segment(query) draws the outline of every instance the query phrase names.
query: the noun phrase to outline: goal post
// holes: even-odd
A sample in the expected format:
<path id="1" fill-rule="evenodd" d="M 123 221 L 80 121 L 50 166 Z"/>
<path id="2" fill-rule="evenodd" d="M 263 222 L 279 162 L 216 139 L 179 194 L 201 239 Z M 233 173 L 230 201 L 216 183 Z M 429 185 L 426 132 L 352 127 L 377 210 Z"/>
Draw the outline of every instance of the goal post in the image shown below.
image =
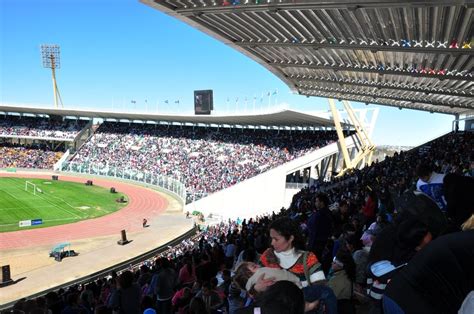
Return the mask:
<path id="1" fill-rule="evenodd" d="M 31 190 L 32 190 L 33 194 L 36 195 L 36 191 L 37 189 L 36 184 L 33 183 L 29 181 L 25 181 L 25 191 L 27 192 Z"/>

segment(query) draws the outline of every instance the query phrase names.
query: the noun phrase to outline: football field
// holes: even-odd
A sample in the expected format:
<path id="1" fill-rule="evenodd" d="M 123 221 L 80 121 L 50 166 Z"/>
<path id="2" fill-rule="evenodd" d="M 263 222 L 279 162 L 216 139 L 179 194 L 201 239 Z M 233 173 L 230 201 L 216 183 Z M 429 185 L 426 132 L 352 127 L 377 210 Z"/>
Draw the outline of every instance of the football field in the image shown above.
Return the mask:
<path id="1" fill-rule="evenodd" d="M 121 193 L 111 193 L 108 189 L 97 186 L 87 186 L 83 183 L 60 181 L 54 181 L 43 179 L 31 179 L 6 177 L 0 179 L 0 232 L 12 231 L 51 226 L 76 222 L 81 220 L 99 217 L 114 212 L 128 204 L 115 201 L 122 196 L 127 197 Z M 29 227 L 19 227 L 19 221 L 31 220 L 42 219 L 42 224 Z"/>

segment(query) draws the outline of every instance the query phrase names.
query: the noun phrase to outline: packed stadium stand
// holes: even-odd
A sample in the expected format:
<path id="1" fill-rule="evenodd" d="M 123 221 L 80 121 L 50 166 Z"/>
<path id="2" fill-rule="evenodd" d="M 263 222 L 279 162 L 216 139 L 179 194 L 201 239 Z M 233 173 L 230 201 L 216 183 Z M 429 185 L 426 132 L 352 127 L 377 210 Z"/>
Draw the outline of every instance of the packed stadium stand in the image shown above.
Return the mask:
<path id="1" fill-rule="evenodd" d="M 70 161 L 74 163 L 99 165 L 101 167 L 114 167 L 127 168 L 184 179 L 185 184 L 190 193 L 207 194 L 223 189 L 306 154 L 335 141 L 337 137 L 335 131 L 290 131 L 194 127 L 150 125 L 104 122 L 89 141 L 84 144 Z"/>
<path id="2" fill-rule="evenodd" d="M 25 115 L 20 116 L 16 115 L 5 115 L 0 121 L 0 152 L 2 157 L 0 160 L 0 168 L 27 168 L 50 169 L 60 160 L 67 148 L 76 138 L 88 123 L 89 121 L 65 119 L 56 116 L 48 117 L 29 116 Z"/>
<path id="3" fill-rule="evenodd" d="M 257 263 L 277 269 L 285 268 L 306 281 L 303 268 L 282 264 L 287 258 L 277 252 L 279 241 L 287 243 L 289 252 L 297 257 L 302 252 L 309 252 L 311 273 L 322 271 L 331 290 L 316 304 L 307 301 L 306 307 L 322 307 L 325 313 L 364 313 L 383 309 L 382 295 L 389 279 L 403 278 L 432 283 L 421 290 L 414 286 L 412 293 L 420 296 L 419 304 L 409 305 L 416 309 L 427 304 L 443 313 L 455 313 L 473 285 L 473 276 L 457 265 L 465 256 L 458 250 L 472 246 L 473 228 L 468 191 L 473 189 L 474 166 L 472 152 L 474 141 L 473 133 L 452 133 L 407 152 L 403 152 L 371 166 L 347 175 L 336 182 L 313 185 L 296 195 L 290 207 L 272 215 L 255 217 L 255 219 L 224 222 L 209 227 L 177 245 L 120 273 L 111 272 L 110 276 L 52 291 L 41 297 L 17 302 L 13 308 L 29 313 L 38 309 L 61 313 L 71 311 L 109 313 L 120 308 L 127 313 L 140 313 L 152 307 L 159 313 L 217 313 L 224 310 L 230 313 L 240 313 L 251 294 L 243 294 L 242 277 L 246 281 L 250 277 L 238 266 L 242 262 Z M 444 176 L 444 198 L 447 202 L 443 210 L 427 196 L 412 193 L 416 189 L 420 168 L 425 167 Z M 255 303 L 264 308 L 272 308 L 265 300 L 267 282 L 258 279 L 251 295 L 262 294 Z M 387 294 L 401 303 L 410 297 L 387 288 Z M 459 243 L 451 248 L 453 255 L 447 253 L 445 243 L 457 235 L 463 235 L 458 238 Z M 376 269 L 367 266 L 385 259 L 389 265 Z M 425 269 L 416 269 L 427 257 L 435 260 Z M 436 267 L 436 272 L 443 274 L 447 271 L 454 276 L 431 276 L 432 267 Z M 439 288 L 445 293 L 441 301 L 436 299 Z M 275 265 L 270 260 L 276 254 L 281 261 Z M 444 289 L 445 285 L 458 285 L 456 290 Z M 125 301 L 120 299 L 120 294 L 127 296 Z M 417 272 L 413 274 L 412 263 Z M 236 273 L 232 281 L 232 271 Z"/>
<path id="4" fill-rule="evenodd" d="M 52 151 L 49 147 L 40 144 L 22 145 L 2 142 L 4 143 L 0 143 L 0 155 L 2 156 L 0 159 L 0 168 L 25 168 L 52 169 L 55 163 L 62 157 L 63 153 L 62 151 Z"/>
<path id="5" fill-rule="evenodd" d="M 375 313 L 394 314 L 411 313 L 470 314 L 474 312 L 474 213 L 472 197 L 474 190 L 474 148 L 472 86 L 472 17 L 474 13 L 471 1 L 304 1 L 300 0 L 262 1 L 222 1 L 140 0 L 144 3 L 207 33 L 259 62 L 301 95 L 327 97 L 449 114 L 455 117 L 453 132 L 408 151 L 404 151 L 360 169 L 356 168 L 328 181 L 321 177 L 296 194 L 287 208 L 251 218 L 215 221 L 198 213 L 195 218 L 200 227 L 194 235 L 131 264 L 126 261 L 111 270 L 109 275 L 77 279 L 74 283 L 49 289 L 32 298 L 20 300 L 10 307 L 13 313 L 175 313 L 210 314 L 275 313 L 279 314 L 326 313 L 332 314 Z M 174 126 L 152 126 L 105 122 L 73 158 L 73 162 L 137 168 L 182 177 L 188 186 L 199 192 L 214 192 L 306 154 L 335 140 L 334 134 L 317 131 L 309 133 L 198 128 Z M 463 132 L 458 129 L 460 118 L 471 124 Z M 121 112 L 115 119 L 136 119 Z"/>
<path id="6" fill-rule="evenodd" d="M 21 117 L 8 115 L 0 120 L 0 137 L 31 138 L 38 138 L 54 140 L 67 140 L 65 139 L 73 140 L 79 133 L 87 123 L 87 121 L 81 120 L 66 120 L 54 121 L 49 118 L 33 117 L 23 116 Z"/>

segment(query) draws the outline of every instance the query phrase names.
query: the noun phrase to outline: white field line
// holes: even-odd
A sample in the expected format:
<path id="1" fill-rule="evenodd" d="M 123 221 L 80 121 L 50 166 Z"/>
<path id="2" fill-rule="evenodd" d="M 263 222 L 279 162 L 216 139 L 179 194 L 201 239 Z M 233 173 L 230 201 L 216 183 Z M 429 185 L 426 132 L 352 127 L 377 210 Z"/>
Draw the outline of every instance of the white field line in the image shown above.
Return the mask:
<path id="1" fill-rule="evenodd" d="M 18 210 L 27 209 L 31 207 L 18 206 L 14 206 L 16 207 L 4 207 L 0 208 L 0 211 L 11 210 Z M 35 206 L 36 209 L 39 209 L 55 207 L 52 205 L 45 205 L 43 206 Z"/>
<path id="2" fill-rule="evenodd" d="M 66 212 L 74 216 L 75 216 L 80 219 L 84 219 L 86 217 L 82 217 L 73 212 L 68 211 L 68 210 L 57 205 L 53 203 L 48 199 L 44 196 L 40 195 L 43 193 L 38 193 L 37 196 L 41 198 L 47 202 L 60 209 L 61 210 Z M 24 191 L 20 188 L 18 187 L 16 188 L 22 191 Z M 7 193 L 11 195 L 11 194 L 7 192 Z M 15 198 L 17 199 L 16 196 Z"/>
<path id="3" fill-rule="evenodd" d="M 53 197 L 63 202 L 70 207 L 74 209 L 77 209 L 74 206 L 66 202 L 64 199 L 51 194 L 47 194 L 48 196 Z M 22 200 L 36 200 L 37 195 L 29 197 L 22 197 Z M 0 189 L 0 191 L 4 191 L 7 192 L 7 190 L 14 191 L 16 192 L 18 190 L 15 186 L 15 188 L 5 189 Z M 35 207 L 38 208 L 43 208 L 41 207 Z M 21 190 L 25 192 L 27 191 Z M 13 194 L 8 193 L 11 195 Z M 30 193 L 29 193 L 29 194 L 33 195 Z M 90 208 L 89 205 L 88 207 Z M 2 210 L 1 208 L 0 210 Z"/>
<path id="4" fill-rule="evenodd" d="M 75 210 L 77 209 L 77 208 L 67 202 L 62 198 L 58 197 L 54 195 L 48 195 L 55 198 L 63 202 L 70 207 Z"/>
<path id="5" fill-rule="evenodd" d="M 1 190 L 3 191 L 7 194 L 14 198 L 15 199 L 21 202 L 21 200 L 16 197 L 14 197 L 16 196 L 12 194 L 5 190 Z"/>

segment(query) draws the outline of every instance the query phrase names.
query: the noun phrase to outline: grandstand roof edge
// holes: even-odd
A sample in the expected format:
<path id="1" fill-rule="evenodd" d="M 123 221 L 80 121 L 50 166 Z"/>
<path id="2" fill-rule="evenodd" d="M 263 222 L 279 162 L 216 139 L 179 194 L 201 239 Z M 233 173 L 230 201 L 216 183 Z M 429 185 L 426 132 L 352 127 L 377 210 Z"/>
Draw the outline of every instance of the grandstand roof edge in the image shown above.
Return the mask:
<path id="1" fill-rule="evenodd" d="M 138 0 L 143 4 L 177 19 L 238 51 L 263 66 L 286 84 L 291 91 L 302 96 L 341 99 L 378 105 L 454 115 L 471 114 L 474 110 L 471 99 L 473 75 L 468 62 L 458 66 L 457 55 L 471 57 L 470 37 L 466 40 L 459 39 L 460 45 L 441 39 L 442 34 L 432 39 L 435 46 L 431 50 L 428 44 L 422 46 L 416 35 L 421 32 L 440 33 L 430 28 L 426 31 L 420 25 L 441 25 L 442 21 L 450 25 L 457 25 L 450 38 L 459 38 L 468 33 L 469 20 L 472 14 L 465 1 L 403 1 L 395 2 L 387 0 L 369 1 L 364 0 L 344 1 L 285 1 L 251 4 L 236 2 L 231 5 L 221 4 L 209 5 L 209 0 L 190 3 L 176 0 L 163 1 L 155 0 Z M 407 27 L 413 33 L 403 36 L 397 29 L 391 31 L 392 37 L 387 32 L 377 33 L 377 29 L 372 26 L 370 32 L 374 37 L 370 39 L 363 32 L 348 38 L 341 29 L 362 29 L 367 26 L 354 18 L 340 19 L 345 14 L 354 15 L 356 10 L 368 18 L 369 12 L 376 21 L 384 20 L 382 12 L 395 16 L 400 8 L 427 12 L 432 8 L 448 8 L 454 12 L 447 18 L 440 14 L 441 21 L 420 22 L 413 18 Z M 450 57 L 447 68 L 434 70 L 435 64 L 420 68 L 421 60 L 415 61 L 405 66 L 406 60 L 412 60 L 412 54 L 419 57 L 432 54 L 441 60 L 446 60 L 446 56 Z M 318 20 L 315 11 L 334 10 L 334 17 L 322 12 L 328 20 L 322 35 L 305 24 Z M 265 29 L 269 24 L 282 33 L 270 35 L 266 32 L 254 32 L 258 29 Z M 316 18 L 298 18 L 308 11 Z M 234 17 L 246 23 L 232 23 Z M 431 15 L 417 12 L 427 20 Z M 410 38 L 408 46 L 399 46 Z M 335 62 L 320 62 L 328 58 Z M 380 63 L 373 60 L 393 60 Z M 290 25 L 291 18 L 297 22 Z M 285 18 L 280 17 L 281 12 L 285 14 Z M 254 18 L 248 18 L 250 12 Z M 355 53 L 360 50 L 366 53 Z M 397 44 L 387 44 L 392 41 Z"/>
<path id="2" fill-rule="evenodd" d="M 183 123 L 226 125 L 241 125 L 264 126 L 290 126 L 313 127 L 333 127 L 334 124 L 332 120 L 312 114 L 293 110 L 283 109 L 270 112 L 243 113 L 239 114 L 211 115 L 187 115 L 157 114 L 142 112 L 133 113 L 129 112 L 98 111 L 90 110 L 62 109 L 0 105 L 0 112 L 11 113 L 45 114 L 49 115 L 68 116 L 108 119 L 129 120 L 174 122 Z"/>

